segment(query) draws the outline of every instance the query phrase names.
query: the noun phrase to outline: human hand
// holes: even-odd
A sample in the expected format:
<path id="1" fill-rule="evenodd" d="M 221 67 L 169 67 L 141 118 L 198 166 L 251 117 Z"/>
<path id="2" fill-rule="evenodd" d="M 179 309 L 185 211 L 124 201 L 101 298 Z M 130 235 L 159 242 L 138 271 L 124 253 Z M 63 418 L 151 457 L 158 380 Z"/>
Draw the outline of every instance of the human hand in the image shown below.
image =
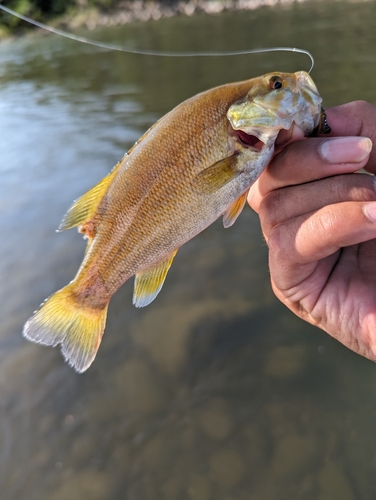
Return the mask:
<path id="1" fill-rule="evenodd" d="M 252 187 L 248 199 L 250 205 L 259 214 L 263 233 L 269 248 L 269 263 L 273 290 L 277 297 L 299 317 L 321 328 L 352 350 L 376 362 L 376 184 L 374 176 L 355 172 L 364 167 L 370 173 L 376 173 L 376 150 L 371 150 L 372 142 L 376 145 L 376 107 L 360 101 L 327 110 L 327 118 L 332 131 L 330 135 L 320 138 L 309 138 L 292 143 L 275 156 L 267 169 Z"/>

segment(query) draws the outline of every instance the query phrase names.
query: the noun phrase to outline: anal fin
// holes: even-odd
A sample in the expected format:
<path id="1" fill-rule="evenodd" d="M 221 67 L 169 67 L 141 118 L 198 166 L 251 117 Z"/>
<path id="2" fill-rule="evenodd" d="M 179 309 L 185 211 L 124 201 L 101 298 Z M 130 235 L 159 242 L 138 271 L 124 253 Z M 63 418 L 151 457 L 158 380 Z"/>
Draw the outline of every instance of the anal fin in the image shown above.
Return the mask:
<path id="1" fill-rule="evenodd" d="M 232 226 L 240 214 L 244 207 L 245 203 L 247 199 L 248 191 L 247 191 L 232 203 L 226 211 L 223 216 L 223 224 L 225 228 Z"/>
<path id="2" fill-rule="evenodd" d="M 144 307 L 150 304 L 155 299 L 162 287 L 170 267 L 177 252 L 177 250 L 165 260 L 157 265 L 142 272 L 136 274 L 135 278 L 133 298 L 133 304 L 137 307 Z"/>

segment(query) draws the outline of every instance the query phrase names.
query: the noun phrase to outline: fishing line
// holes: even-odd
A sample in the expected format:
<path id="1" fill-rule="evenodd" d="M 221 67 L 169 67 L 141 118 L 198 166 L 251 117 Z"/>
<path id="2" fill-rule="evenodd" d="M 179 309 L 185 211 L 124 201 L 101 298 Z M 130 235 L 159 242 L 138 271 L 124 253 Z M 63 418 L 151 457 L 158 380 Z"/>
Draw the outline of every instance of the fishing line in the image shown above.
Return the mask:
<path id="1" fill-rule="evenodd" d="M 276 47 L 256 49 L 251 49 L 236 51 L 180 52 L 157 51 L 149 50 L 131 49 L 119 45 L 102 42 L 73 34 L 44 24 L 16 12 L 0 4 L 0 10 L 5 12 L 31 24 L 45 30 L 55 34 L 72 40 L 104 49 L 139 55 L 163 57 L 221 57 L 236 56 L 279 51 L 290 52 L 295 52 L 307 55 L 311 61 L 311 66 L 308 72 L 309 74 L 314 66 L 314 59 L 311 53 L 306 50 L 294 47 Z"/>

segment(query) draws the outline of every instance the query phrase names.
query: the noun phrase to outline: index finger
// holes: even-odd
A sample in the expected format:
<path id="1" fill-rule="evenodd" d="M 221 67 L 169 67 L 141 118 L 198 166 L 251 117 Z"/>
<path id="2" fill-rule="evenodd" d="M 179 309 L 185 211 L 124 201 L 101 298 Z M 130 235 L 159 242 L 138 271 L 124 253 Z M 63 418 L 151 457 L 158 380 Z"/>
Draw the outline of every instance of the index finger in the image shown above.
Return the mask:
<path id="1" fill-rule="evenodd" d="M 355 101 L 346 104 L 326 109 L 327 120 L 331 128 L 331 133 L 326 137 L 343 136 L 361 136 L 370 138 L 373 143 L 376 144 L 376 106 L 364 101 Z M 376 173 L 376 151 L 374 148 L 370 154 L 369 163 L 364 167 L 368 172 Z"/>
<path id="2" fill-rule="evenodd" d="M 368 160 L 368 155 L 372 144 L 368 138 L 350 137 L 341 137 L 337 138 L 308 138 L 304 140 L 295 142 L 275 156 L 267 168 L 249 191 L 248 200 L 251 207 L 257 212 L 264 197 L 271 191 L 287 186 L 302 184 L 330 176 L 355 172 L 365 166 Z"/>

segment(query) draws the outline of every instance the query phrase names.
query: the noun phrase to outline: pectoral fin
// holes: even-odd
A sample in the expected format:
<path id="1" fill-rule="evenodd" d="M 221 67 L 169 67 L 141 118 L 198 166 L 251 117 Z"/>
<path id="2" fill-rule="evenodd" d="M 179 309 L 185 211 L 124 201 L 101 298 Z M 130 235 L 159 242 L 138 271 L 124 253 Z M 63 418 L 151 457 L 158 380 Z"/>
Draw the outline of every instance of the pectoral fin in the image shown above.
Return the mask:
<path id="1" fill-rule="evenodd" d="M 242 171 L 237 169 L 237 163 L 238 150 L 231 156 L 220 160 L 197 175 L 194 180 L 195 189 L 202 194 L 210 194 L 215 192 L 240 175 Z"/>
<path id="2" fill-rule="evenodd" d="M 65 215 L 58 230 L 61 231 L 75 227 L 83 224 L 91 219 L 95 213 L 98 206 L 113 179 L 115 173 L 120 163 L 120 161 L 108 175 L 76 201 L 73 204 Z"/>
<path id="3" fill-rule="evenodd" d="M 240 214 L 244 207 L 245 203 L 247 199 L 248 191 L 247 191 L 234 202 L 233 202 L 224 214 L 223 217 L 223 224 L 225 228 L 232 226 Z"/>
<path id="4" fill-rule="evenodd" d="M 177 252 L 177 250 L 164 261 L 158 265 L 136 274 L 135 278 L 133 298 L 133 304 L 137 307 L 143 307 L 148 305 L 155 299 L 162 287 L 169 269 Z"/>

